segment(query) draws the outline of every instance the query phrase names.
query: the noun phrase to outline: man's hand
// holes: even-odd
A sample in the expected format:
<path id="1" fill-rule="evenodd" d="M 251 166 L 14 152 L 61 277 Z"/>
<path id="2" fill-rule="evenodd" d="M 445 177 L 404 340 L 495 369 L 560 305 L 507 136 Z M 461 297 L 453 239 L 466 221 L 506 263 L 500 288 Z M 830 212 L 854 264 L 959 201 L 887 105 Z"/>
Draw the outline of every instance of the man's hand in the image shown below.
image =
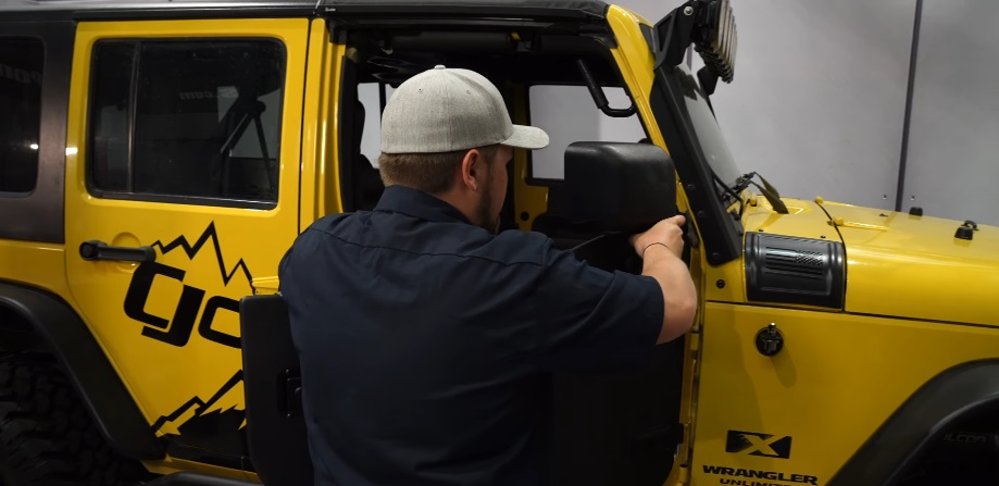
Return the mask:
<path id="1" fill-rule="evenodd" d="M 644 258 L 644 252 L 651 246 L 660 246 L 659 244 L 665 245 L 675 256 L 680 257 L 684 248 L 683 231 L 682 227 L 686 218 L 682 215 L 677 215 L 661 221 L 645 232 L 634 235 L 630 237 L 630 241 L 639 257 Z"/>
<path id="2" fill-rule="evenodd" d="M 696 289 L 686 265 L 681 258 L 684 247 L 683 232 L 682 227 L 686 218 L 680 214 L 663 220 L 644 232 L 631 237 L 631 242 L 638 255 L 643 258 L 643 267 L 642 274 L 654 278 L 659 284 L 663 293 L 664 309 L 664 318 L 660 334 L 657 342 L 661 344 L 672 340 L 688 331 L 692 325 L 696 313 L 698 302 Z"/>

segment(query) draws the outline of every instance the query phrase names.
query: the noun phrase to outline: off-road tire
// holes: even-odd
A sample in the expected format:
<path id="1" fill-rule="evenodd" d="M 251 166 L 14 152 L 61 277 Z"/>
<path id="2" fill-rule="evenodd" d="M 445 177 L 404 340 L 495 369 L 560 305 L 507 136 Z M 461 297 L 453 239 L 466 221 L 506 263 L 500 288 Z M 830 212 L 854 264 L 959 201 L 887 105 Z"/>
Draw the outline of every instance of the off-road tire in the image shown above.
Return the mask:
<path id="1" fill-rule="evenodd" d="M 0 356 L 0 486 L 125 485 L 138 483 L 150 476 L 138 462 L 120 457 L 111 448 L 84 407 L 68 379 L 51 357 L 40 353 L 19 353 Z"/>

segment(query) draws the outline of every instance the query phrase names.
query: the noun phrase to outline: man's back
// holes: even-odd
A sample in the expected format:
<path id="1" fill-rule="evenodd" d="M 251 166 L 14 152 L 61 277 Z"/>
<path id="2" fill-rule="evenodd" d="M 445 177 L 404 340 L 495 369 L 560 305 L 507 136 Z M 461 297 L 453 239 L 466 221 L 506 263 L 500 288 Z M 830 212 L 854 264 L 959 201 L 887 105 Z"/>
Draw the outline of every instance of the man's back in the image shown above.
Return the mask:
<path id="1" fill-rule="evenodd" d="M 538 427 L 547 393 L 545 371 L 555 369 L 616 367 L 642 360 L 655 344 L 662 320 L 662 293 L 652 278 L 602 272 L 575 261 L 570 254 L 551 249 L 549 239 L 534 233 L 506 232 L 496 235 L 470 224 L 458 210 L 432 196 L 407 188 L 390 186 L 375 212 L 325 218 L 312 226 L 301 236 L 281 265 L 282 290 L 290 305 L 294 339 L 302 362 L 305 411 L 310 430 L 310 446 L 319 484 L 463 484 L 537 484 L 542 482 Z"/>

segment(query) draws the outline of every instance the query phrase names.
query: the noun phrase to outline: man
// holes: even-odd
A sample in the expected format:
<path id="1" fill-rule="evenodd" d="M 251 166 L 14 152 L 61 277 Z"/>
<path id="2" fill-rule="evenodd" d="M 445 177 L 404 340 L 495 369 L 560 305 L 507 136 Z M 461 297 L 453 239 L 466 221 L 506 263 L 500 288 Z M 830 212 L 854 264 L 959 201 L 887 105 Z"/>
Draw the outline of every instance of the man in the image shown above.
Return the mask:
<path id="1" fill-rule="evenodd" d="M 539 447 L 538 427 L 546 394 L 546 371 L 616 368 L 641 363 L 654 347 L 688 331 L 697 305 L 694 285 L 681 258 L 683 217 L 669 218 L 631 239 L 643 260 L 643 276 L 606 272 L 577 261 L 571 253 L 557 250 L 543 234 L 514 231 L 496 233 L 507 187 L 507 167 L 514 148 L 537 149 L 548 145 L 548 135 L 538 128 L 512 125 L 500 92 L 486 79 L 473 71 L 438 67 L 415 76 L 397 88 L 383 115 L 380 171 L 387 188 L 374 211 L 331 216 L 318 220 L 300 236 L 281 264 L 281 290 L 290 307 L 293 337 L 301 357 L 304 408 L 317 485 L 533 485 L 543 483 L 544 458 Z"/>

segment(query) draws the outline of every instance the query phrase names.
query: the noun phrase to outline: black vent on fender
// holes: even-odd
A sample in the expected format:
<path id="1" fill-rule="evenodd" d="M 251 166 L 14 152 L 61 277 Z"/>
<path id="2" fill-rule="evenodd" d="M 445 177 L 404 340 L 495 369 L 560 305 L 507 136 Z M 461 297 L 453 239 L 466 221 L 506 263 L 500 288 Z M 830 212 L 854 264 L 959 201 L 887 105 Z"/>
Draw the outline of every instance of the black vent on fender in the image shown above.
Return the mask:
<path id="1" fill-rule="evenodd" d="M 746 270 L 747 296 L 750 301 L 762 301 L 804 304 L 842 309 L 845 291 L 845 253 L 842 244 L 837 242 L 780 236 L 749 232 L 746 236 Z"/>

